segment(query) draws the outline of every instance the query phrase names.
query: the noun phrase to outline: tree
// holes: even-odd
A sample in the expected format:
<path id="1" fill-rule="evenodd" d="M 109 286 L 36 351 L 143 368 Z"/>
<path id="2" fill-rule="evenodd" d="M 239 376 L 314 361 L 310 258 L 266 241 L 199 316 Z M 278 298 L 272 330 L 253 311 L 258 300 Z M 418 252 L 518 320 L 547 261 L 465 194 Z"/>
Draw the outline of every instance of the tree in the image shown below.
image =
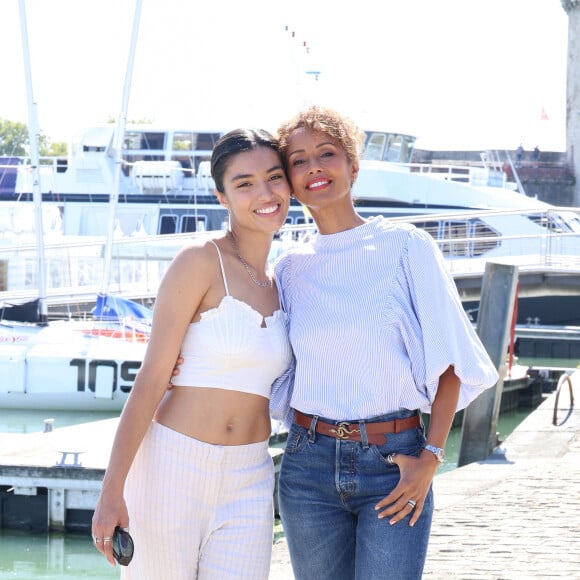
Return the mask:
<path id="1" fill-rule="evenodd" d="M 0 156 L 13 156 L 20 157 L 29 155 L 29 141 L 28 128 L 25 124 L 0 118 Z M 67 155 L 67 145 L 63 142 L 58 142 L 52 143 L 49 137 L 40 133 L 38 146 L 40 156 L 57 156 L 62 157 Z"/>
<path id="2" fill-rule="evenodd" d="M 0 155 L 7 156 L 23 156 L 27 154 L 28 136 L 28 131 L 27 126 L 23 123 L 5 120 L 0 117 Z"/>
<path id="3" fill-rule="evenodd" d="M 40 136 L 39 150 L 40 156 L 57 157 L 66 157 L 68 149 L 67 144 L 63 142 L 51 142 L 51 140 L 43 135 Z"/>

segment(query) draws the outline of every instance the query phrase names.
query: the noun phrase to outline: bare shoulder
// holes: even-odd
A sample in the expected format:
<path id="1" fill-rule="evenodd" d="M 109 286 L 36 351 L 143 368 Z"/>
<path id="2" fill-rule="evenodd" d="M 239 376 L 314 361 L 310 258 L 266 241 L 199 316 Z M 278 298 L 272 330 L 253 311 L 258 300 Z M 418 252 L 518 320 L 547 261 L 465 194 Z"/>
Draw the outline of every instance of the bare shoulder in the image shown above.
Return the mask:
<path id="1" fill-rule="evenodd" d="M 205 293 L 211 285 L 216 276 L 220 272 L 217 250 L 211 238 L 206 237 L 201 239 L 196 239 L 180 249 L 172 261 L 164 277 L 161 289 L 170 285 L 174 290 L 196 294 Z"/>
<path id="2" fill-rule="evenodd" d="M 179 250 L 172 262 L 178 265 L 184 264 L 188 266 L 193 264 L 200 268 L 207 267 L 215 263 L 218 258 L 217 253 L 216 246 L 213 238 L 203 237 L 192 241 Z"/>

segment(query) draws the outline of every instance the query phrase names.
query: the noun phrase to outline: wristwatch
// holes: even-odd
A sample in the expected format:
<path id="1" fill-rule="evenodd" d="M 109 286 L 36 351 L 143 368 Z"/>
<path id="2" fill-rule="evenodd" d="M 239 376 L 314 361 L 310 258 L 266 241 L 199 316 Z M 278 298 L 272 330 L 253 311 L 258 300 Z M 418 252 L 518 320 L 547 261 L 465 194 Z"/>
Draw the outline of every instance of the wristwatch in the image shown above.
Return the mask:
<path id="1" fill-rule="evenodd" d="M 445 457 L 444 449 L 428 444 L 426 445 L 425 446 L 425 450 L 429 451 L 434 454 L 438 461 L 441 463 L 444 461 Z"/>

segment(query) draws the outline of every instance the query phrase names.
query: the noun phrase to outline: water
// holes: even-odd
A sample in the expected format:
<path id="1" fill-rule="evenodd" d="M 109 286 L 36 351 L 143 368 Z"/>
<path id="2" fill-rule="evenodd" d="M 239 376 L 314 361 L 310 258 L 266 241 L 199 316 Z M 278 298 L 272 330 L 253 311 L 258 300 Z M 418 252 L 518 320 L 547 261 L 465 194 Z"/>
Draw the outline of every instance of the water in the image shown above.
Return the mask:
<path id="1" fill-rule="evenodd" d="M 61 534 L 39 534 L 10 530 L 0 530 L 0 580 L 33 580 L 82 579 L 119 578 L 119 567 L 113 568 L 94 548 L 89 535 Z M 55 428 L 86 422 L 110 418 L 119 415 L 115 413 L 56 412 L 3 410 L 0 414 L 0 432 L 19 432 L 26 433 L 43 431 L 45 418 L 53 418 Z M 452 428 L 445 449 L 447 459 L 439 468 L 438 473 L 456 469 L 461 435 L 461 427 Z M 530 409 L 507 413 L 502 413 L 498 421 L 499 440 L 504 440 L 530 412 Z M 548 359 L 544 360 L 524 361 L 520 359 L 519 363 L 540 366 L 559 366 L 571 368 L 577 367 L 578 361 Z"/>
<path id="2" fill-rule="evenodd" d="M 0 530 L 0 579 L 34 580 L 93 579 L 118 579 L 120 575 L 119 567 L 113 568 L 92 545 L 91 538 L 86 535 L 60 534 L 35 534 L 11 530 Z"/>

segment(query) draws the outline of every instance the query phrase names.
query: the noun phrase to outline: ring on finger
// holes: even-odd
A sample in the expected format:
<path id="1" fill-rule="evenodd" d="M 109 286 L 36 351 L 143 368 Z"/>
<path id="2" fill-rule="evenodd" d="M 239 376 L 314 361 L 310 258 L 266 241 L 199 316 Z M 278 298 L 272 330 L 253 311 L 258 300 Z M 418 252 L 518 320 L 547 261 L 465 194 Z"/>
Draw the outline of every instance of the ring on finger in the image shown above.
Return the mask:
<path id="1" fill-rule="evenodd" d="M 416 506 L 416 501 L 412 500 L 414 499 L 409 499 L 407 502 L 407 504 L 411 506 L 411 508 L 415 508 Z"/>
<path id="2" fill-rule="evenodd" d="M 96 543 L 101 542 L 101 538 L 98 537 L 93 535 L 92 538 L 94 543 Z"/>
<path id="3" fill-rule="evenodd" d="M 110 543 L 112 541 L 112 537 L 104 537 L 103 539 L 103 543 Z"/>

